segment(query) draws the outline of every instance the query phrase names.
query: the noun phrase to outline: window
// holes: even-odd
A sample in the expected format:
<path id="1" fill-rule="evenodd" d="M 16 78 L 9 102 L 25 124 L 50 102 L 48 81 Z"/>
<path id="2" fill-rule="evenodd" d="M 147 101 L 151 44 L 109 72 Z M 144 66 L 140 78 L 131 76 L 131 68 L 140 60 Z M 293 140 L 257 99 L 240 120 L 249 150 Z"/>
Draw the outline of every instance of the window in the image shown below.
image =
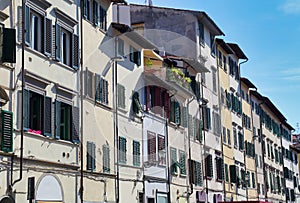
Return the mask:
<path id="1" fill-rule="evenodd" d="M 141 64 L 141 52 L 135 49 L 134 47 L 130 46 L 130 61 L 134 63 L 138 66 L 142 65 Z"/>
<path id="2" fill-rule="evenodd" d="M 217 135 L 221 135 L 221 120 L 220 115 L 215 112 L 213 112 L 213 118 L 214 122 L 213 124 L 214 128 L 213 129 L 215 134 Z"/>
<path id="3" fill-rule="evenodd" d="M 42 134 L 46 136 L 51 136 L 52 134 L 52 126 L 51 128 L 52 120 L 52 99 L 48 97 L 39 94 L 28 90 L 24 90 L 24 101 L 23 105 L 24 111 L 24 129 L 30 132 L 32 132 L 36 134 Z"/>
<path id="4" fill-rule="evenodd" d="M 118 107 L 123 108 L 121 109 L 125 109 L 125 87 L 123 85 L 119 84 L 117 84 L 118 94 Z"/>
<path id="5" fill-rule="evenodd" d="M 230 129 L 227 129 L 227 135 L 228 141 L 228 145 L 231 145 L 231 138 L 230 131 L 231 133 Z"/>
<path id="6" fill-rule="evenodd" d="M 101 29 L 105 31 L 107 31 L 107 12 L 105 8 L 101 6 L 99 7 L 100 17 L 99 22 L 100 26 L 100 30 Z"/>
<path id="7" fill-rule="evenodd" d="M 95 75 L 95 98 L 96 102 L 99 102 L 108 105 L 109 101 L 108 100 L 108 81 L 101 77 L 100 75 L 96 74 Z"/>
<path id="8" fill-rule="evenodd" d="M 257 190 L 259 196 L 261 194 L 260 183 L 257 184 Z"/>
<path id="9" fill-rule="evenodd" d="M 202 109 L 203 119 L 203 128 L 204 130 L 208 130 L 211 129 L 211 119 L 210 108 L 206 106 L 205 105 Z"/>
<path id="10" fill-rule="evenodd" d="M 193 160 L 189 160 L 189 166 L 190 166 L 189 168 L 190 172 L 189 174 L 191 183 L 192 183 L 198 186 L 202 186 L 203 184 L 202 174 L 202 170 L 201 163 Z"/>
<path id="11" fill-rule="evenodd" d="M 199 21 L 199 35 L 200 43 L 203 47 L 205 45 L 204 34 L 204 28 L 203 23 Z"/>
<path id="12" fill-rule="evenodd" d="M 170 122 L 172 122 L 178 125 L 181 124 L 181 114 L 180 105 L 178 101 L 171 101 L 170 106 L 170 119 L 169 117 Z"/>
<path id="13" fill-rule="evenodd" d="M 9 111 L 1 110 L 0 121 L 0 142 L 1 140 L 0 150 L 6 152 L 12 152 L 13 150 L 13 113 Z"/>
<path id="14" fill-rule="evenodd" d="M 43 53 L 48 56 L 51 56 L 52 52 L 52 21 L 49 19 L 45 17 L 46 12 L 43 9 L 36 5 L 31 5 L 34 4 L 29 1 L 25 6 L 25 44 L 35 50 Z M 33 9 L 34 7 L 39 8 L 37 9 Z"/>
<path id="15" fill-rule="evenodd" d="M 222 68 L 223 66 L 223 56 L 221 51 L 219 49 L 218 52 L 218 66 Z"/>
<path id="16" fill-rule="evenodd" d="M 224 180 L 224 166 L 223 159 L 220 157 L 216 157 L 216 164 L 217 176 L 217 180 L 220 181 Z"/>
<path id="17" fill-rule="evenodd" d="M 103 146 L 103 172 L 106 173 L 110 173 L 110 152 L 109 145 L 105 144 Z"/>
<path id="18" fill-rule="evenodd" d="M 0 63 L 6 62 L 11 63 L 16 63 L 16 29 L 9 28 L 5 28 L 3 24 L 0 24 L 0 44 L 2 45 L 0 48 Z"/>
<path id="19" fill-rule="evenodd" d="M 240 132 L 238 133 L 239 141 L 239 150 L 244 150 L 244 135 Z"/>
<path id="20" fill-rule="evenodd" d="M 212 68 L 212 76 L 213 86 L 213 90 L 216 94 L 217 92 L 217 74 L 216 76 L 217 73 L 215 68 Z"/>
<path id="21" fill-rule="evenodd" d="M 215 36 L 214 35 L 213 36 L 211 32 L 210 34 L 210 42 L 211 54 L 214 58 L 216 54 Z"/>
<path id="22" fill-rule="evenodd" d="M 137 92 L 133 92 L 132 99 L 132 111 L 136 114 L 137 114 L 142 111 L 142 107 L 140 103 L 139 97 L 139 93 Z"/>
<path id="23" fill-rule="evenodd" d="M 238 171 L 237 173 L 237 166 L 233 165 L 231 165 L 229 166 L 230 174 L 230 181 L 233 183 L 237 183 L 238 178 L 237 177 L 238 173 L 237 175 Z"/>
<path id="24" fill-rule="evenodd" d="M 140 166 L 140 142 L 134 140 L 133 143 L 133 165 L 136 166 Z"/>
<path id="25" fill-rule="evenodd" d="M 119 162 L 123 164 L 126 164 L 127 160 L 126 154 L 127 150 L 127 142 L 126 138 L 122 137 L 119 137 Z"/>
<path id="26" fill-rule="evenodd" d="M 237 134 L 236 128 L 233 128 L 233 132 L 234 142 L 234 146 L 236 149 L 238 145 Z"/>
<path id="27" fill-rule="evenodd" d="M 186 163 L 185 165 L 186 159 L 185 152 L 181 150 L 179 150 L 179 157 L 180 173 L 182 175 L 186 175 Z"/>
<path id="28" fill-rule="evenodd" d="M 227 72 L 227 58 L 224 54 L 223 56 L 223 61 L 224 71 Z"/>
<path id="29" fill-rule="evenodd" d="M 87 170 L 89 170 L 93 172 L 96 168 L 95 159 L 95 150 L 96 148 L 95 143 L 91 142 L 87 142 Z"/>
<path id="30" fill-rule="evenodd" d="M 256 173 L 252 172 L 252 187 L 255 188 L 256 187 L 255 174 Z"/>
<path id="31" fill-rule="evenodd" d="M 171 173 L 173 174 L 177 174 L 177 150 L 175 148 L 171 147 L 170 150 L 171 166 Z"/>
<path id="32" fill-rule="evenodd" d="M 226 132 L 226 128 L 224 126 L 222 132 L 223 130 L 223 143 L 226 144 L 227 142 Z"/>
<path id="33" fill-rule="evenodd" d="M 206 176 L 209 178 L 213 178 L 213 166 L 212 155 L 210 154 L 208 154 L 205 159 L 205 164 Z"/>

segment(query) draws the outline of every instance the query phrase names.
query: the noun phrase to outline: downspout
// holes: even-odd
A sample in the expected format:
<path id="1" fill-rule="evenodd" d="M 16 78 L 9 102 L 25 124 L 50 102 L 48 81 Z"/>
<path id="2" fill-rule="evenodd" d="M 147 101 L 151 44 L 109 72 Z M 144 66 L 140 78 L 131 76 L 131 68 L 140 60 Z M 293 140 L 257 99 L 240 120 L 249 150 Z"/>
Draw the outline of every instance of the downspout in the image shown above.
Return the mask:
<path id="1" fill-rule="evenodd" d="M 80 118 L 81 116 L 80 123 L 81 126 L 80 131 L 81 136 L 80 147 L 80 187 L 79 191 L 80 195 L 80 202 L 83 203 L 83 199 L 84 183 L 84 175 L 83 166 L 84 168 L 83 161 L 84 161 L 83 156 L 83 62 L 84 58 L 83 53 L 83 20 L 82 13 L 81 11 L 80 17 L 80 21 L 81 27 L 80 25 L 81 44 L 81 51 L 80 56 L 81 54 L 80 66 L 79 71 L 80 69 L 80 102 L 81 107 Z M 83 2 L 81 1 L 81 7 L 83 10 L 83 5 L 82 7 Z"/>
<path id="2" fill-rule="evenodd" d="M 170 175 L 170 169 L 169 165 L 168 158 L 166 159 L 167 161 L 167 181 L 168 187 L 167 185 L 168 189 L 168 202 L 171 202 L 171 195 L 170 182 L 171 184 Z M 168 130 L 168 123 L 167 118 L 165 122 L 166 130 L 166 139 L 165 137 L 166 143 L 166 157 L 170 156 L 169 155 L 169 151 L 168 148 L 169 144 L 168 140 L 169 136 L 167 135 L 169 135 Z M 144 190 L 146 189 L 144 188 L 143 188 Z M 144 185 L 144 180 L 143 183 Z"/>
<path id="3" fill-rule="evenodd" d="M 219 71 L 220 73 L 219 69 L 220 70 L 218 66 L 218 63 L 217 65 L 218 73 L 217 78 L 218 76 L 218 97 L 219 109 L 219 113 L 221 121 L 221 127 L 222 125 L 222 111 L 220 103 L 221 105 L 221 97 L 220 93 L 221 91 L 220 80 L 220 76 Z M 224 136 L 222 132 L 221 134 L 221 151 L 223 163 L 223 167 L 224 165 L 224 155 L 223 150 L 224 152 L 223 147 L 223 136 Z M 226 200 L 226 189 L 225 180 L 225 176 L 222 183 L 223 187 L 224 196 L 223 199 L 225 203 Z M 218 48 L 217 49 L 218 51 Z"/>
<path id="4" fill-rule="evenodd" d="M 12 190 L 12 187 L 17 183 L 21 181 L 23 177 L 23 154 L 24 136 L 24 104 L 23 106 L 24 100 L 24 96 L 25 78 L 25 69 L 24 64 L 25 40 L 25 0 L 22 0 L 22 50 L 21 73 L 21 82 L 22 80 L 21 93 L 22 91 L 21 98 L 22 102 L 21 109 L 21 113 L 22 117 L 21 122 L 21 129 L 20 148 L 20 171 L 19 178 L 13 182 L 12 183 L 12 178 L 11 180 L 12 184 L 10 189 Z M 11 173 L 13 173 L 13 169 L 11 169 Z"/>
<path id="5" fill-rule="evenodd" d="M 266 179 L 268 177 L 265 177 L 265 171 L 263 173 L 264 187 L 264 191 L 265 201 L 267 201 L 267 194 Z M 263 169 L 265 170 L 265 160 L 264 162 L 265 156 L 264 149 L 265 145 L 264 147 L 262 143 L 261 145 L 261 149 L 263 154 L 262 161 Z M 261 136 L 261 140 L 262 142 L 265 138 L 263 136 L 262 120 L 261 115 L 261 111 L 260 113 L 260 128 Z M 261 107 L 261 105 L 265 103 L 264 99 L 260 104 L 259 102 L 259 107 Z M 266 144 L 264 141 L 264 145 Z"/>
<path id="6" fill-rule="evenodd" d="M 239 94 L 241 94 L 241 79 L 240 81 L 241 76 L 240 71 L 241 73 L 240 69 L 242 64 L 246 63 L 249 60 L 247 59 L 243 60 L 245 61 L 240 62 L 238 66 L 239 82 Z M 244 154 L 243 152 L 244 158 L 245 172 L 245 176 L 247 174 L 246 159 L 245 146 L 244 147 Z M 248 185 L 246 188 L 246 199 L 248 202 L 249 197 L 248 199 Z M 244 126 L 242 126 L 242 127 L 242 132 L 245 139 Z M 242 109 L 242 97 L 240 96 L 241 107 Z M 250 171 L 249 174 L 248 180 L 250 183 Z M 243 144 L 244 145 L 245 145 L 245 141 Z M 240 113 L 243 113 L 243 109 L 242 112 Z"/>
<path id="7" fill-rule="evenodd" d="M 193 187 L 192 183 L 189 178 L 189 176 L 190 174 L 188 174 L 187 179 L 187 181 L 190 183 L 186 185 L 188 186 L 187 187 L 188 203 L 189 203 L 190 196 L 193 192 Z M 190 133 L 188 133 L 188 159 L 190 162 L 191 158 L 191 148 Z M 188 100 L 187 105 L 187 115 L 189 112 L 189 105 L 195 98 L 195 96 L 193 96 L 189 99 L 191 100 Z M 188 190 L 190 187 L 191 191 L 189 192 Z M 188 172 L 189 173 L 190 169 L 190 167 L 189 169 Z M 189 167 L 191 166 L 188 164 Z"/>
<path id="8" fill-rule="evenodd" d="M 253 115 L 253 111 L 251 106 L 251 117 L 252 129 L 254 125 Z M 257 166 L 255 167 L 256 179 L 256 184 L 258 187 L 258 177 Z M 256 138 L 253 134 L 252 141 L 254 145 L 254 150 L 255 148 L 255 138 Z M 249 96 L 250 102 L 251 103 L 252 94 L 251 90 Z M 259 202 L 259 197 L 258 190 L 257 191 L 257 199 Z M 257 157 L 257 158 L 257 163 L 259 160 L 258 161 L 259 157 Z M 257 91 L 257 88 L 255 88 L 255 91 Z M 256 136 L 259 137 L 259 135 Z"/>

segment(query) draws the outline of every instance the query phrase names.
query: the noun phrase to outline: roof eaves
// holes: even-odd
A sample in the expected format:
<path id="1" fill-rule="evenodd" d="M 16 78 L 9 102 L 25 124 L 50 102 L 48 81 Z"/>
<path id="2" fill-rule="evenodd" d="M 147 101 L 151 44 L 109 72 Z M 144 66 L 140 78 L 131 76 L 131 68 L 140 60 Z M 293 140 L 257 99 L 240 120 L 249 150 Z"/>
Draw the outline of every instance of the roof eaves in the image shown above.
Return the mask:
<path id="1" fill-rule="evenodd" d="M 243 59 L 248 60 L 247 56 L 246 56 L 242 50 L 238 45 L 239 44 L 231 43 L 227 43 L 235 53 L 236 55 L 239 59 Z"/>

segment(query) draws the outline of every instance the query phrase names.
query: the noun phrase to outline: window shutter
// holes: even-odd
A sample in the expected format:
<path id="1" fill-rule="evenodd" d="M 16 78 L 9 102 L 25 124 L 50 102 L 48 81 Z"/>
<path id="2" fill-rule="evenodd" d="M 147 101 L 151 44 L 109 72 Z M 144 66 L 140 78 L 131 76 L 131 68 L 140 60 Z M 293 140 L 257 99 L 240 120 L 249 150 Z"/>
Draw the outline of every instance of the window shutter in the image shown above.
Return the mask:
<path id="1" fill-rule="evenodd" d="M 213 176 L 213 167 L 212 156 L 210 153 L 205 159 L 205 165 L 206 175 L 208 178 L 212 178 Z"/>
<path id="2" fill-rule="evenodd" d="M 23 108 L 24 113 L 23 116 L 23 122 L 24 122 L 23 124 L 24 130 L 28 130 L 28 129 L 30 126 L 30 92 L 28 90 L 24 89 L 24 93 Z M 20 116 L 22 120 L 22 115 L 20 115 Z"/>
<path id="3" fill-rule="evenodd" d="M 51 121 L 52 117 L 52 98 L 48 97 L 45 96 L 44 99 L 44 115 L 43 119 L 44 123 L 43 132 L 44 135 L 50 137 L 52 136 L 52 119 Z"/>
<path id="4" fill-rule="evenodd" d="M 126 145 L 127 141 L 126 138 L 120 137 L 119 138 L 119 162 L 125 164 L 126 164 L 126 147 L 127 149 Z"/>
<path id="5" fill-rule="evenodd" d="M 186 160 L 185 152 L 180 150 L 179 152 L 180 156 L 179 158 L 180 170 L 180 174 L 185 175 L 186 175 L 186 171 L 185 158 Z"/>
<path id="6" fill-rule="evenodd" d="M 188 124 L 187 122 L 188 126 L 188 132 L 190 139 L 194 140 L 195 139 L 194 135 L 193 120 L 192 115 L 188 114 Z"/>
<path id="7" fill-rule="evenodd" d="M 183 122 L 182 126 L 186 128 L 188 123 L 188 117 L 187 119 L 188 116 L 187 107 L 182 107 L 182 112 L 183 116 L 182 114 Z"/>
<path id="8" fill-rule="evenodd" d="M 93 1 L 93 23 L 96 27 L 98 24 L 98 3 L 95 1 Z"/>
<path id="9" fill-rule="evenodd" d="M 252 172 L 252 187 L 255 188 L 256 188 L 255 174 Z"/>
<path id="10" fill-rule="evenodd" d="M 180 117 L 180 106 L 179 102 L 175 101 L 174 105 L 175 119 L 175 124 L 179 125 L 181 120 Z"/>
<path id="11" fill-rule="evenodd" d="M 152 162 L 155 161 L 156 161 L 156 137 L 155 133 L 149 132 L 148 133 L 148 161 Z"/>
<path id="12" fill-rule="evenodd" d="M 177 151 L 176 149 L 171 147 L 170 150 L 171 167 L 171 173 L 173 174 L 177 173 L 177 162 L 176 164 L 177 160 Z"/>
<path id="13" fill-rule="evenodd" d="M 78 70 L 79 66 L 79 57 L 80 59 L 79 54 L 79 36 L 75 34 L 73 34 L 72 37 L 72 54 L 73 52 L 72 59 L 72 67 L 76 70 Z"/>
<path id="14" fill-rule="evenodd" d="M 208 129 L 211 129 L 211 119 L 210 108 L 206 108 L 207 114 L 207 121 Z"/>
<path id="15" fill-rule="evenodd" d="M 133 141 L 133 165 L 136 166 L 140 166 L 140 143 L 137 141 Z"/>
<path id="16" fill-rule="evenodd" d="M 119 84 L 117 84 L 118 92 L 118 107 L 120 107 L 124 109 L 125 109 L 125 87 L 123 85 Z"/>
<path id="17" fill-rule="evenodd" d="M 104 146 L 103 144 L 103 172 L 106 173 L 110 173 L 110 151 L 109 146 L 105 144 Z"/>
<path id="18" fill-rule="evenodd" d="M 216 166 L 217 176 L 217 180 L 222 181 L 220 180 L 224 180 L 224 166 L 223 159 L 219 157 L 216 157 Z"/>
<path id="19" fill-rule="evenodd" d="M 12 152 L 13 150 L 13 113 L 8 111 L 2 110 L 1 112 L 1 116 L 0 127 L 1 125 L 0 131 L 1 149 L 2 151 L 7 152 Z"/>
<path id="20" fill-rule="evenodd" d="M 88 8 L 87 7 L 87 0 L 82 0 L 81 3 L 82 10 L 82 14 L 85 19 L 87 19 Z"/>
<path id="21" fill-rule="evenodd" d="M 51 55 L 52 57 L 52 20 L 48 18 L 44 18 L 44 48 L 44 54 L 50 57 Z"/>
<path id="22" fill-rule="evenodd" d="M 164 108 L 165 114 L 165 118 L 170 118 L 170 101 L 169 96 L 167 92 L 165 92 L 164 97 L 164 106 L 165 110 Z"/>
<path id="23" fill-rule="evenodd" d="M 80 139 L 79 138 L 80 133 L 79 130 L 79 115 L 80 111 L 78 107 L 73 106 L 72 109 L 72 141 L 75 143 L 79 143 Z"/>
<path id="24" fill-rule="evenodd" d="M 202 129 L 202 121 L 200 120 L 198 120 L 198 122 L 199 126 L 198 124 L 199 128 L 198 132 L 199 134 L 199 140 L 201 144 L 203 140 Z"/>
<path id="25" fill-rule="evenodd" d="M 108 81 L 103 79 L 103 100 L 104 98 L 103 102 L 106 104 L 108 104 Z"/>
<path id="26" fill-rule="evenodd" d="M 60 127 L 61 119 L 60 121 L 61 117 L 61 103 L 58 101 L 56 101 L 55 104 L 56 117 L 54 118 L 56 118 L 55 123 L 56 123 L 55 127 L 56 131 L 55 136 L 56 139 L 60 139 Z"/>
<path id="27" fill-rule="evenodd" d="M 229 177 L 228 170 L 228 166 L 229 165 L 225 164 L 225 181 L 228 182 L 229 182 Z"/>
<path id="28" fill-rule="evenodd" d="M 142 107 L 139 100 L 139 94 L 138 92 L 134 92 L 132 96 L 132 109 L 135 114 L 138 114 L 141 110 L 142 112 Z"/>
<path id="29" fill-rule="evenodd" d="M 59 61 L 61 60 L 61 29 L 60 25 L 57 24 L 59 23 L 56 23 L 55 28 L 55 59 Z"/>
<path id="30" fill-rule="evenodd" d="M 99 75 L 95 73 L 95 89 L 94 87 L 95 91 L 95 101 L 96 101 L 100 102 L 101 100 L 101 92 L 100 83 L 101 79 L 100 75 Z"/>
<path id="31" fill-rule="evenodd" d="M 202 176 L 202 170 L 201 163 L 199 162 L 195 162 L 195 169 L 196 179 L 195 177 L 196 181 L 195 181 L 196 183 L 195 184 L 199 186 L 202 186 L 203 185 Z"/>
<path id="32" fill-rule="evenodd" d="M 93 172 L 96 167 L 95 166 L 95 144 L 91 142 L 87 142 L 87 170 L 91 170 Z"/>
<path id="33" fill-rule="evenodd" d="M 25 43 L 27 46 L 30 46 L 30 40 L 31 42 L 30 37 L 31 37 L 30 28 L 30 9 L 26 4 L 25 7 L 25 15 L 24 13 L 25 17 L 24 24 L 25 29 L 24 33 Z"/>
<path id="34" fill-rule="evenodd" d="M 229 166 L 230 174 L 230 179 L 232 183 L 237 183 L 237 175 L 236 166 L 235 165 L 231 165 Z"/>
<path id="35" fill-rule="evenodd" d="M 4 28 L 3 31 L 2 49 L 2 56 L 1 61 L 4 62 L 15 63 L 16 61 L 16 30 L 14 29 Z"/>

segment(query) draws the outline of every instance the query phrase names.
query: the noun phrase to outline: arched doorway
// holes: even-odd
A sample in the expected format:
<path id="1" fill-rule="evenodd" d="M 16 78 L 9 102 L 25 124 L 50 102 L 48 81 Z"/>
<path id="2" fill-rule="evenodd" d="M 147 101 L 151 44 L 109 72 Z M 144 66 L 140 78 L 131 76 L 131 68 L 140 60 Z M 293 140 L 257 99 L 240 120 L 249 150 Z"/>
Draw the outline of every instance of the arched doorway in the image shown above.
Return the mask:
<path id="1" fill-rule="evenodd" d="M 63 202 L 63 193 L 61 185 L 58 179 L 54 176 L 50 175 L 45 175 L 47 176 L 43 176 L 38 184 L 36 192 L 36 202 L 39 203 L 58 203 Z"/>

